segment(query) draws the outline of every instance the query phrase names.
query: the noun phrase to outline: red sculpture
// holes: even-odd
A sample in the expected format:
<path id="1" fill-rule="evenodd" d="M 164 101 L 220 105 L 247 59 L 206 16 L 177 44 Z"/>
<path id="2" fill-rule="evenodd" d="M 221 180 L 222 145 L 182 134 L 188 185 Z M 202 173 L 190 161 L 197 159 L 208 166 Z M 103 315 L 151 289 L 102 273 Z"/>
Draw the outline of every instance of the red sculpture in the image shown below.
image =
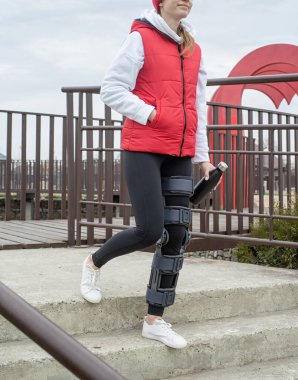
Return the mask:
<path id="1" fill-rule="evenodd" d="M 253 76 L 298 73 L 298 46 L 289 44 L 272 44 L 257 49 L 251 52 L 242 58 L 231 71 L 228 77 Z M 218 103 L 241 106 L 242 102 L 242 96 L 245 89 L 252 89 L 257 90 L 267 95 L 272 101 L 277 109 L 285 98 L 289 105 L 293 98 L 298 92 L 298 82 L 288 82 L 280 83 L 232 85 L 219 87 L 212 97 L 211 102 Z M 236 164 L 236 156 L 232 155 L 231 166 L 233 181 L 233 208 L 236 208 Z M 227 124 L 225 110 L 223 107 L 218 107 L 218 119 L 216 123 L 220 125 Z M 244 207 L 247 207 L 248 193 L 248 187 L 247 178 L 244 176 L 243 195 Z M 237 119 L 237 110 L 231 109 L 231 119 L 228 124 L 241 124 L 242 122 Z M 207 120 L 209 125 L 215 124 L 213 118 L 213 106 L 208 107 L 208 116 Z M 212 130 L 210 136 L 210 149 L 214 148 Z M 231 150 L 236 149 L 235 139 L 231 139 Z M 220 196 L 220 203 L 223 204 L 223 185 Z M 237 131 L 231 131 L 231 135 L 237 135 Z M 225 134 L 225 129 L 219 132 Z M 220 145 L 222 150 L 223 145 L 222 142 Z M 246 157 L 243 165 L 246 165 Z"/>
<path id="2" fill-rule="evenodd" d="M 298 46 L 289 44 L 272 44 L 257 49 L 248 54 L 241 59 L 227 77 L 268 75 L 298 73 Z M 298 94 L 298 82 L 284 83 L 256 84 L 251 84 L 227 86 L 220 86 L 212 97 L 211 102 L 237 105 L 241 105 L 243 91 L 246 89 L 252 89 L 257 90 L 267 95 L 273 102 L 277 109 L 284 98 L 289 105 L 295 94 Z M 225 120 L 224 109 L 219 109 L 219 124 L 225 124 Z M 209 107 L 208 114 L 208 124 L 212 124 L 212 107 Z M 231 124 L 236 124 L 235 115 L 232 116 Z"/>

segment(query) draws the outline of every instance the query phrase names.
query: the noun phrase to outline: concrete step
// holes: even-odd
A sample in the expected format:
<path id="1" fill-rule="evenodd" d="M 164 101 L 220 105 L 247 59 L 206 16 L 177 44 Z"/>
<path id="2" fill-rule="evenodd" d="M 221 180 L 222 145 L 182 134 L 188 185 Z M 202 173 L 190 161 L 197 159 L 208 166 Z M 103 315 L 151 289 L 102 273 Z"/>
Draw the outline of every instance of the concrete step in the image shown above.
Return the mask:
<path id="1" fill-rule="evenodd" d="M 253 363 L 239 367 L 232 367 L 223 369 L 211 370 L 205 370 L 188 375 L 184 375 L 175 377 L 175 380 L 247 380 L 298 380 L 298 356 L 289 358 L 274 360 L 270 360 L 263 362 L 259 362 Z M 162 379 L 167 380 L 172 378 Z"/>
<path id="2" fill-rule="evenodd" d="M 98 333 L 82 334 L 75 336 L 77 340 L 117 370 L 126 378 L 130 380 L 157 379 L 179 376 L 210 369 L 218 369 L 224 367 L 242 366 L 251 363 L 296 356 L 298 358 L 298 320 L 297 315 L 298 309 L 266 313 L 253 316 L 246 316 L 226 318 L 200 322 L 191 322 L 172 326 L 188 340 L 188 345 L 185 349 L 177 350 L 166 347 L 162 343 L 142 338 L 140 333 L 141 327 L 134 329 L 117 330 L 110 333 Z M 49 355 L 34 343 L 26 340 L 18 342 L 8 342 L 0 344 L 0 373 L 3 374 L 5 380 L 13 380 L 17 379 L 28 380 L 58 379 L 63 380 L 75 378 Z M 237 379 L 243 379 L 240 375 Z"/>
<path id="3" fill-rule="evenodd" d="M 90 249 L 76 248 L 52 249 L 0 251 L 1 266 L 0 271 L 0 280 L 57 324 L 71 334 L 109 332 L 119 329 L 137 327 L 147 311 L 145 300 L 146 285 L 149 279 L 152 253 L 138 252 L 115 259 L 106 264 L 102 272 L 102 287 L 105 299 L 99 304 L 90 304 L 81 297 L 79 290 L 81 275 L 82 261 L 90 253 Z M 182 320 L 186 322 L 194 322 L 273 311 L 290 309 L 298 307 L 298 280 L 297 271 L 230 262 L 209 260 L 202 258 L 186 258 L 179 278 L 175 305 L 165 310 L 165 318 L 176 324 Z M 19 340 L 27 338 L 7 321 L 0 316 L 0 342 Z"/>

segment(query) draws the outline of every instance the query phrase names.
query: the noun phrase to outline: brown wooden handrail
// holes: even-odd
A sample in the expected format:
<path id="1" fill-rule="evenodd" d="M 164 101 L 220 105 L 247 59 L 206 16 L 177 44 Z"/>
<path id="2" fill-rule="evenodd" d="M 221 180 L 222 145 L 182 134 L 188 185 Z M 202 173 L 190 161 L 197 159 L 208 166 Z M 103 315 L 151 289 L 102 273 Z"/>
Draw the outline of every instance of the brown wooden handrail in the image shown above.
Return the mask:
<path id="1" fill-rule="evenodd" d="M 108 365 L 98 358 L 81 344 L 71 336 L 51 321 L 5 285 L 0 281 L 0 314 L 51 355 L 65 367 L 79 378 L 83 380 L 123 380 L 124 378 Z"/>

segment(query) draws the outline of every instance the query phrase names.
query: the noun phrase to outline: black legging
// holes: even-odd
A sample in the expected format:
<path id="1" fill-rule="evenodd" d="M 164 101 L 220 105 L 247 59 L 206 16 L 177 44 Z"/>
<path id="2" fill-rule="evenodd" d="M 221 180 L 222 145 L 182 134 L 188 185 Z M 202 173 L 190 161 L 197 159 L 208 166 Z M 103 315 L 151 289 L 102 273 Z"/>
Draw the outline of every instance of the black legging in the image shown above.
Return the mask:
<path id="1" fill-rule="evenodd" d="M 161 237 L 164 226 L 164 200 L 161 187 L 161 177 L 180 176 L 191 176 L 191 157 L 180 157 L 158 154 L 139 152 L 124 151 L 124 167 L 127 185 L 133 209 L 135 214 L 136 226 L 120 232 L 111 238 L 98 250 L 92 256 L 93 261 L 96 266 L 101 267 L 110 260 L 116 257 L 145 248 L 155 243 Z M 170 255 L 178 255 L 185 235 L 185 227 L 181 225 L 167 225 L 167 229 L 169 233 L 169 240 L 167 244 L 162 247 L 162 253 Z M 166 205 L 173 206 L 181 206 L 188 207 L 189 203 L 189 196 L 166 196 L 165 201 Z M 165 308 L 148 304 L 148 314 L 150 314 L 162 316 Z M 175 276 L 163 276 L 161 283 L 162 288 L 170 287 Z"/>

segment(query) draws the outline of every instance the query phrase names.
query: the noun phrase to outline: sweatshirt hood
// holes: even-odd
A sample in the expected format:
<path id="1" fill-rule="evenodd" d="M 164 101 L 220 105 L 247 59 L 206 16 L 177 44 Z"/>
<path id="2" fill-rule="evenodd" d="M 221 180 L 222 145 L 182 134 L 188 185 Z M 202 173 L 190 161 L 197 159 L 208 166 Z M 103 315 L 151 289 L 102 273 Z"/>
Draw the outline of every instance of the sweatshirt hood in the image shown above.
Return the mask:
<path id="1" fill-rule="evenodd" d="M 179 44 L 182 44 L 182 38 L 174 31 L 173 31 L 163 18 L 154 10 L 156 9 L 151 9 L 153 10 L 146 10 L 142 13 L 141 18 L 136 21 L 144 21 L 150 24 L 157 29 L 162 33 L 166 35 Z M 191 24 L 189 23 L 184 19 L 180 21 L 182 25 L 186 30 L 188 32 L 189 32 L 192 37 L 195 37 L 195 31 Z"/>

